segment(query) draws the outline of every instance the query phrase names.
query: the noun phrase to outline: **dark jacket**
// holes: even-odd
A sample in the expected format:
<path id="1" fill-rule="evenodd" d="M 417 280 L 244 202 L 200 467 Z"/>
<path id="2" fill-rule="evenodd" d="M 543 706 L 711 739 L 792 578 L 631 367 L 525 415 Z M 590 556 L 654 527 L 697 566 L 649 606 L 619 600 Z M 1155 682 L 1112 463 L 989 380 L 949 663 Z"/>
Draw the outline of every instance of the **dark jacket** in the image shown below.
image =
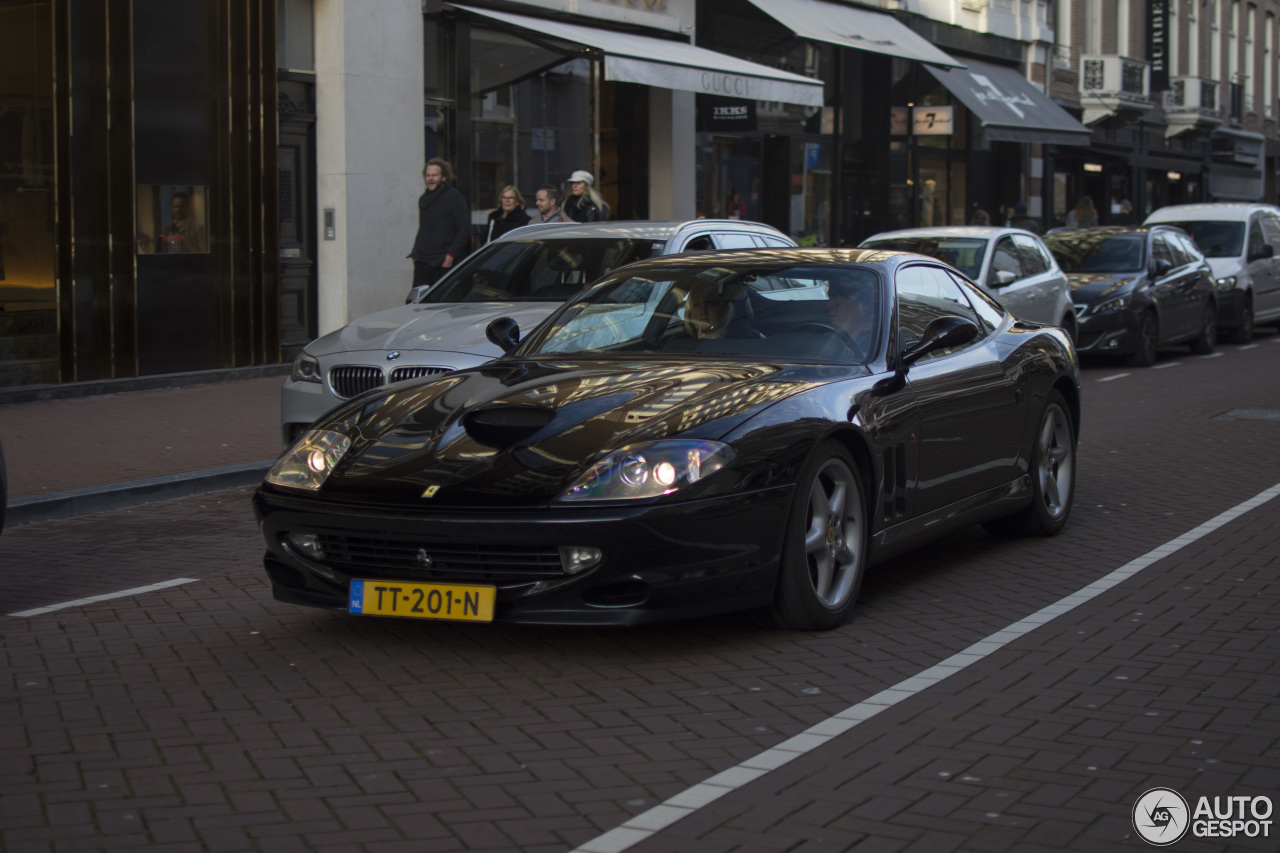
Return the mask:
<path id="1" fill-rule="evenodd" d="M 1039 221 L 1031 217 L 1024 214 L 1020 214 L 1014 216 L 1009 222 L 1009 227 L 1017 228 L 1029 231 L 1035 234 L 1039 235 L 1043 234 L 1043 228 Z"/>
<path id="2" fill-rule="evenodd" d="M 601 210 L 586 193 L 580 196 L 570 195 L 562 202 L 562 213 L 569 220 L 582 223 L 608 220 L 608 209 Z"/>
<path id="3" fill-rule="evenodd" d="M 450 184 L 444 184 L 436 190 L 424 192 L 419 199 L 419 227 L 410 258 L 437 268 L 443 264 L 446 254 L 451 254 L 456 260 L 464 256 L 469 246 L 471 233 L 469 208 L 462 194 Z"/>
<path id="4" fill-rule="evenodd" d="M 529 215 L 524 209 L 516 209 L 505 215 L 500 209 L 492 211 L 489 215 L 485 243 L 491 242 L 506 233 L 516 228 L 529 224 L 531 220 Z"/>

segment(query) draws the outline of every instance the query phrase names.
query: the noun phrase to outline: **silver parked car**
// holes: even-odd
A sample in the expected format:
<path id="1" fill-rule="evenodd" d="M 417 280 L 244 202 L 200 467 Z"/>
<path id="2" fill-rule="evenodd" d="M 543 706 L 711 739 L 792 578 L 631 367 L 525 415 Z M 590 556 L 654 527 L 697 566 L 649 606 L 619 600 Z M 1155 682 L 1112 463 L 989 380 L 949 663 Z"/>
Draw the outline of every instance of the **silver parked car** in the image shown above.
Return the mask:
<path id="1" fill-rule="evenodd" d="M 862 241 L 861 247 L 914 252 L 945 261 L 993 296 L 1012 313 L 1021 319 L 1065 329 L 1074 342 L 1077 329 L 1068 279 L 1041 239 L 1031 232 L 1019 229 L 982 226 L 950 226 L 908 229 L 879 233 Z"/>
<path id="2" fill-rule="evenodd" d="M 1280 328 L 1280 208 L 1269 204 L 1221 202 L 1164 206 L 1147 217 L 1145 224 L 1169 224 L 1178 226 L 1189 234 L 1212 267 L 1218 299 L 1218 322 L 1234 343 L 1248 343 L 1254 336 L 1255 323 L 1273 323 Z"/>
<path id="3" fill-rule="evenodd" d="M 701 219 L 685 222 L 624 221 L 596 223 L 554 223 L 525 226 L 507 233 L 464 259 L 433 285 L 412 293 L 408 304 L 367 315 L 308 344 L 295 361 L 282 393 L 282 437 L 286 446 L 309 425 L 334 406 L 362 392 L 391 383 L 471 367 L 501 355 L 501 350 L 486 339 L 486 326 L 497 317 L 513 317 L 522 329 L 531 330 L 559 305 L 604 274 L 626 264 L 656 256 L 694 251 L 796 247 L 795 241 L 771 226 L 746 221 Z"/>

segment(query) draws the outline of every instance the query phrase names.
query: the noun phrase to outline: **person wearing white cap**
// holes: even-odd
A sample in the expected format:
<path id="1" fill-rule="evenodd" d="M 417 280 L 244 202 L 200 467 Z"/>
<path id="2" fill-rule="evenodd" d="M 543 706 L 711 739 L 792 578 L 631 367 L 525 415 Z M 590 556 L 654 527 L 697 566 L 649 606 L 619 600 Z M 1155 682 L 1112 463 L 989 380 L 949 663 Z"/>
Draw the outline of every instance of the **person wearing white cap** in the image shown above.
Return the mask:
<path id="1" fill-rule="evenodd" d="M 583 170 L 576 170 L 568 177 L 569 194 L 562 205 L 562 214 L 567 221 L 586 222 L 607 221 L 609 217 L 609 208 L 597 191 L 593 187 L 594 179 L 591 173 Z"/>

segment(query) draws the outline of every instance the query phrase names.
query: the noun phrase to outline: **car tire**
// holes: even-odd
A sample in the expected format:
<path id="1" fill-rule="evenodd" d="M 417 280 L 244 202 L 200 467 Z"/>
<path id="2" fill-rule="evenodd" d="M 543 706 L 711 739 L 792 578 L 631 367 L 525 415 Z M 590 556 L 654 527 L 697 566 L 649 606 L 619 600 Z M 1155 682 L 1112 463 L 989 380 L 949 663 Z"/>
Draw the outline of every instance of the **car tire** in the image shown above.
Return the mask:
<path id="1" fill-rule="evenodd" d="M 798 480 L 788 518 L 774 601 L 764 614 L 771 625 L 788 630 L 829 630 L 839 626 L 847 617 L 855 604 L 866 568 L 867 518 L 865 494 L 857 467 L 848 451 L 835 441 L 821 443 L 807 461 Z"/>
<path id="2" fill-rule="evenodd" d="M 1238 344 L 1246 344 L 1252 342 L 1255 331 L 1255 320 L 1251 298 L 1246 298 L 1243 306 L 1239 325 L 1233 330 L 1230 336 L 1231 342 Z"/>
<path id="3" fill-rule="evenodd" d="M 1137 342 L 1135 351 L 1128 358 L 1128 365 L 1136 367 L 1149 367 L 1155 363 L 1158 350 L 1158 321 L 1153 311 L 1146 311 L 1139 319 L 1137 331 Z"/>
<path id="4" fill-rule="evenodd" d="M 1065 402 L 1060 392 L 1052 391 L 1039 420 L 1032 451 L 1030 471 L 1033 499 L 1030 505 L 1017 513 L 985 523 L 984 527 L 989 533 L 1002 536 L 1053 536 L 1065 526 L 1073 505 L 1076 467 L 1076 439 L 1074 426 Z"/>
<path id="5" fill-rule="evenodd" d="M 1192 354 L 1201 355 L 1209 355 L 1214 351 L 1217 339 L 1217 313 L 1214 304 L 1208 304 L 1205 309 L 1204 316 L 1200 333 L 1190 344 L 1190 350 Z"/>

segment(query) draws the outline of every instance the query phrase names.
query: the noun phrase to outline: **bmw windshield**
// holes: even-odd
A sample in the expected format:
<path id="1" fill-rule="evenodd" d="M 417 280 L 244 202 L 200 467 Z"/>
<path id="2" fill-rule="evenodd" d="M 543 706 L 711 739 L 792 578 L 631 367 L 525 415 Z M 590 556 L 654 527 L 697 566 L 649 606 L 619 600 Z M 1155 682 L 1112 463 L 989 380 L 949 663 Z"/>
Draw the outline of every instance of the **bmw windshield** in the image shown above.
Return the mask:
<path id="1" fill-rule="evenodd" d="M 459 268 L 429 291 L 420 301 L 424 303 L 500 302 L 512 301 L 557 302 L 565 300 L 608 272 L 626 264 L 661 254 L 664 241 L 610 237 L 582 239 L 535 239 L 500 241 L 489 244 L 461 262 Z"/>

